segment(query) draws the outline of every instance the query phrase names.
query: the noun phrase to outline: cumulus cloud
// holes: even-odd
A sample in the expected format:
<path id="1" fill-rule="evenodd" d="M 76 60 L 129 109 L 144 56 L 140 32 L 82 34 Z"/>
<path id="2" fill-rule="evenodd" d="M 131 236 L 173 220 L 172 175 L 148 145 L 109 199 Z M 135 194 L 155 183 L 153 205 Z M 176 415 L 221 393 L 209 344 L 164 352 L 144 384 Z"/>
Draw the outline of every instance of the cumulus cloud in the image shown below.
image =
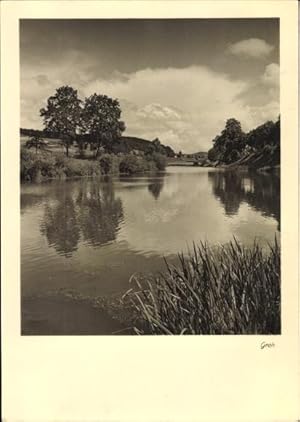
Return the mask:
<path id="1" fill-rule="evenodd" d="M 280 106 L 279 101 L 274 100 L 263 106 L 261 106 L 249 107 L 249 113 L 252 117 L 253 121 L 256 122 L 255 127 L 258 123 L 262 123 L 269 120 L 273 120 L 273 121 L 277 119 L 280 113 Z"/>
<path id="2" fill-rule="evenodd" d="M 248 85 L 246 90 L 241 93 L 240 98 L 245 104 L 262 112 L 263 108 L 267 110 L 271 109 L 270 105 L 274 106 L 274 104 L 279 104 L 279 85 L 280 81 L 279 74 L 279 65 L 275 63 L 269 63 L 264 69 L 261 75 L 255 79 L 249 80 Z M 278 108 L 278 114 L 279 112 L 279 106 Z"/>
<path id="3" fill-rule="evenodd" d="M 39 109 L 44 106 L 47 98 L 54 93 L 56 88 L 64 84 L 70 85 L 78 89 L 81 99 L 95 92 L 105 94 L 120 100 L 122 111 L 122 117 L 126 125 L 125 135 L 136 136 L 151 140 L 158 137 L 162 143 L 168 144 L 176 150 L 182 150 L 186 152 L 193 152 L 210 149 L 212 140 L 223 128 L 227 118 L 234 117 L 240 120 L 244 130 L 248 130 L 268 119 L 276 118 L 279 113 L 279 106 L 274 97 L 270 98 L 263 106 L 250 105 L 251 89 L 249 92 L 249 83 L 238 79 L 232 80 L 228 75 L 213 71 L 205 66 L 192 66 L 184 68 L 144 69 L 126 75 L 115 73 L 109 77 L 95 78 L 88 69 L 81 70 L 80 66 L 47 66 L 40 64 L 38 69 L 22 68 L 21 98 L 22 122 L 22 127 L 42 127 L 42 123 L 39 117 Z M 275 74 L 275 66 L 268 65 L 261 79 L 262 89 L 268 94 L 269 90 L 274 88 L 270 83 Z"/>
<path id="4" fill-rule="evenodd" d="M 86 96 L 93 92 L 104 92 L 111 96 L 120 98 L 124 119 L 126 123 L 128 134 L 139 136 L 149 139 L 157 137 L 164 143 L 169 144 L 176 150 L 182 149 L 187 152 L 193 152 L 210 148 L 212 139 L 223 129 L 226 119 L 233 117 L 241 120 L 244 130 L 248 130 L 261 123 L 266 116 L 271 119 L 278 115 L 279 111 L 274 112 L 274 107 L 269 108 L 267 104 L 258 107 L 254 105 L 248 106 L 247 99 L 242 94 L 249 88 L 249 83 L 241 80 L 232 80 L 228 75 L 215 72 L 205 66 L 192 66 L 186 68 L 146 69 L 127 75 L 126 81 L 96 80 L 86 86 L 85 90 Z M 122 98 L 126 98 L 127 103 L 123 103 Z M 128 105 L 135 104 L 137 108 Z"/>
<path id="5" fill-rule="evenodd" d="M 154 120 L 159 119 L 167 121 L 176 121 L 180 120 L 180 114 L 170 107 L 165 107 L 160 104 L 156 103 L 152 103 L 147 105 L 138 111 L 138 116 L 142 118 L 146 118 L 152 119 Z"/>
<path id="6" fill-rule="evenodd" d="M 265 40 L 257 38 L 252 38 L 244 40 L 229 45 L 228 48 L 229 53 L 234 54 L 232 55 L 252 58 L 256 58 L 256 59 L 268 56 L 272 51 L 274 47 L 266 42 Z"/>
<path id="7" fill-rule="evenodd" d="M 263 84 L 264 83 L 270 86 L 278 86 L 279 84 L 279 65 L 275 63 L 272 63 L 266 66 L 263 76 L 262 77 Z"/>
<path id="8" fill-rule="evenodd" d="M 204 66 L 193 66 L 185 68 L 146 69 L 133 73 L 125 80 L 96 80 L 86 86 L 85 90 L 86 96 L 93 92 L 104 92 L 108 95 L 120 98 L 128 133 L 139 136 L 144 136 L 150 139 L 157 137 L 164 143 L 169 143 L 176 149 L 180 148 L 186 151 L 195 151 L 201 149 L 207 149 L 217 130 L 221 129 L 225 119 L 238 111 L 241 107 L 235 98 L 245 87 L 245 83 L 241 81 L 233 81 L 226 75 L 214 72 Z M 127 105 L 122 103 L 122 97 L 138 106 L 138 111 L 128 110 Z"/>

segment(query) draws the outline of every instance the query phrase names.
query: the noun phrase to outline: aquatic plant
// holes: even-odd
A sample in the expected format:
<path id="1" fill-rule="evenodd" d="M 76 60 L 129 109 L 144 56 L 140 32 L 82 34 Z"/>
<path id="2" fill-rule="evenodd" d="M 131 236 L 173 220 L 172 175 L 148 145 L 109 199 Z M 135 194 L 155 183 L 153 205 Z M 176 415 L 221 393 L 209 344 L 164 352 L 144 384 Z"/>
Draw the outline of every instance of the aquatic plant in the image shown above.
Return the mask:
<path id="1" fill-rule="evenodd" d="M 124 303 L 130 303 L 134 308 L 138 318 L 134 330 L 138 334 L 280 334 L 281 326 L 280 313 L 280 247 L 277 240 L 265 250 L 256 242 L 250 247 L 245 247 L 235 239 L 228 244 L 222 246 L 214 247 L 206 243 L 202 243 L 198 246 L 194 245 L 187 255 L 179 254 L 179 265 L 171 266 L 166 261 L 166 272 L 154 277 L 143 278 L 134 276 L 130 279 L 133 286 L 123 297 Z"/>

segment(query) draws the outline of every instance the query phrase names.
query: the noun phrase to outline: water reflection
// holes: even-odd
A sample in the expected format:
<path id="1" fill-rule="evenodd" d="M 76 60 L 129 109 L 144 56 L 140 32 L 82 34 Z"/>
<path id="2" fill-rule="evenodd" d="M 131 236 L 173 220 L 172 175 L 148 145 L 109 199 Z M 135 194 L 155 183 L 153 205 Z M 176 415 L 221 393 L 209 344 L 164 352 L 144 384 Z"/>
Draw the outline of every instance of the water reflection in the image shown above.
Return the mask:
<path id="1" fill-rule="evenodd" d="M 270 217 L 274 217 L 278 223 L 278 230 L 280 230 L 280 179 L 277 175 L 273 174 L 243 173 L 230 171 L 222 172 L 209 172 L 208 177 L 212 185 L 212 191 L 216 198 L 219 199 L 224 208 L 226 215 L 231 216 L 236 215 L 242 202 L 246 202 L 250 206 L 264 215 Z"/>
<path id="2" fill-rule="evenodd" d="M 82 233 L 83 239 L 93 246 L 99 246 L 115 240 L 119 225 L 119 224 L 123 217 L 123 212 L 121 200 L 120 198 L 115 198 L 115 194 L 113 184 L 111 182 L 101 185 L 98 183 L 91 183 L 87 189 L 86 185 L 81 187 L 77 195 L 76 202 L 78 209 L 78 219 Z"/>
<path id="3" fill-rule="evenodd" d="M 268 242 L 273 242 L 277 224 L 280 220 L 279 178 L 274 175 L 232 173 L 193 167 L 168 168 L 164 176 L 160 174 L 134 177 L 121 177 L 110 179 L 84 179 L 32 185 L 22 185 L 21 203 L 23 212 L 21 218 L 22 294 L 40 293 L 62 287 L 72 288 L 83 294 L 100 296 L 125 291 L 128 287 L 128 280 L 133 273 L 153 273 L 165 270 L 164 257 L 171 263 L 175 263 L 178 251 L 185 252 L 192 243 L 207 240 L 212 244 L 227 243 L 234 236 L 245 245 L 250 245 L 256 238 L 263 246 Z"/>
<path id="4" fill-rule="evenodd" d="M 49 246 L 53 246 L 58 253 L 66 256 L 67 257 L 71 257 L 73 252 L 77 250 L 78 244 L 80 237 L 80 232 L 77 220 L 77 217 L 73 199 L 67 191 L 65 197 L 58 202 L 52 203 L 46 203 L 44 217 L 41 226 L 41 233 L 46 236 Z"/>
<path id="5" fill-rule="evenodd" d="M 21 209 L 21 213 L 23 213 L 27 210 L 25 209 L 29 209 L 40 203 L 43 199 L 43 198 L 41 195 L 29 193 L 23 193 L 21 196 L 20 207 Z"/>
<path id="6" fill-rule="evenodd" d="M 228 216 L 237 214 L 239 210 L 240 205 L 244 198 L 244 191 L 243 180 L 241 176 L 232 172 L 209 172 L 208 175 L 209 178 L 212 183 L 213 192 L 215 196 L 219 199 L 224 207 L 225 212 Z"/>
<path id="7" fill-rule="evenodd" d="M 153 196 L 156 201 L 158 199 L 163 188 L 164 182 L 164 178 L 162 177 L 151 177 L 153 178 L 148 178 L 148 183 L 149 181 L 148 188 L 149 191 Z"/>
<path id="8" fill-rule="evenodd" d="M 266 226 L 264 221 L 259 216 L 275 218 L 280 230 L 280 178 L 275 175 L 221 171 L 177 172 L 169 173 L 164 177 L 160 175 L 130 179 L 85 180 L 50 184 L 32 189 L 23 195 L 22 204 L 23 209 L 33 209 L 37 201 L 42 210 L 40 233 L 46 237 L 48 245 L 59 254 L 69 258 L 76 252 L 81 244 L 98 248 L 114 242 L 114 248 L 123 248 L 125 244 L 127 249 L 149 256 L 154 253 L 160 255 L 175 254 L 183 248 L 183 244 L 206 237 L 212 242 L 226 242 L 233 233 L 245 242 L 250 239 L 254 231 L 269 239 L 272 228 Z M 245 210 L 239 208 L 244 203 L 257 214 L 245 214 Z M 226 216 L 236 217 L 225 221 L 223 208 Z M 40 194 L 40 190 L 44 190 L 44 196 Z"/>
<path id="9" fill-rule="evenodd" d="M 123 210 L 120 197 L 116 199 L 112 183 L 99 184 L 99 181 L 89 181 L 74 185 L 65 184 L 64 188 L 56 191 L 55 200 L 48 201 L 45 206 L 45 209 L 40 228 L 41 233 L 46 236 L 49 246 L 53 247 L 60 254 L 70 258 L 77 249 L 80 239 L 95 247 L 103 245 L 115 240 L 120 223 L 123 218 Z"/>

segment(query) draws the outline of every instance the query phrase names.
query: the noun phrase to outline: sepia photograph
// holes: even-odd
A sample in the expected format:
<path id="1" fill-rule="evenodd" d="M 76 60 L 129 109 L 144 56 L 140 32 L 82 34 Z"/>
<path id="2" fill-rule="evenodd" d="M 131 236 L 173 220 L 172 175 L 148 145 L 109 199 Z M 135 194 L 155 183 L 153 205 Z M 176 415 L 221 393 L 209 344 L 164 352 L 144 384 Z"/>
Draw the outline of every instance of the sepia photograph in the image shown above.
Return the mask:
<path id="1" fill-rule="evenodd" d="M 280 95 L 280 31 L 278 18 L 208 18 L 140 19 L 19 19 L 20 72 L 20 282 L 21 336 L 89 335 L 281 335 L 281 261 L 280 164 L 281 160 Z"/>
<path id="2" fill-rule="evenodd" d="M 0 1 L 1 17 L 1 265 L 2 413 L 4 421 L 119 422 L 290 422 L 299 420 L 299 130 L 298 60 L 299 16 L 297 0 L 85 0 L 23 0 Z"/>

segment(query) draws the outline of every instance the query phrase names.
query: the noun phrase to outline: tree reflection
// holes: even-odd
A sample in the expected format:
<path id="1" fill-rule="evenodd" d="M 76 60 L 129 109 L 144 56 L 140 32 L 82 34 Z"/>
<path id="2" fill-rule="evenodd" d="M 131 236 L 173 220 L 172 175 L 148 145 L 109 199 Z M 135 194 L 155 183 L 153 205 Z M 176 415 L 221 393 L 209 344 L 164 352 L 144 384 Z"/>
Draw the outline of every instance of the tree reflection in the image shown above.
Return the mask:
<path id="1" fill-rule="evenodd" d="M 115 198 L 114 189 L 112 183 L 101 183 L 96 180 L 72 185 L 66 185 L 66 189 L 58 191 L 56 197 L 56 201 L 46 203 L 43 220 L 41 224 L 41 233 L 46 236 L 49 246 L 53 246 L 59 254 L 69 257 L 77 250 L 80 238 L 87 242 L 93 246 L 100 246 L 108 242 L 115 240 L 120 222 L 123 217 L 123 213 L 122 204 L 120 198 Z"/>
<path id="2" fill-rule="evenodd" d="M 43 199 L 43 196 L 38 194 L 28 193 L 22 193 L 20 197 L 20 210 L 22 215 L 26 210 L 31 208 L 38 204 L 40 204 Z"/>
<path id="3" fill-rule="evenodd" d="M 278 224 L 278 230 L 280 230 L 280 177 L 276 175 L 272 175 L 252 173 L 251 178 L 253 186 L 252 190 L 246 191 L 246 200 L 250 206 L 259 211 L 264 215 L 273 217 L 277 220 Z"/>
<path id="4" fill-rule="evenodd" d="M 239 174 L 231 172 L 209 172 L 208 176 L 212 183 L 213 191 L 214 195 L 219 199 L 224 207 L 226 215 L 233 215 L 237 214 L 239 209 L 240 205 L 244 198 L 244 191 L 243 187 L 242 178 Z"/>
<path id="5" fill-rule="evenodd" d="M 243 201 L 249 204 L 253 208 L 266 216 L 273 217 L 278 221 L 278 230 L 280 230 L 280 180 L 279 176 L 272 174 L 244 173 L 228 171 L 223 172 L 209 172 L 208 177 L 212 184 L 212 190 L 217 199 L 221 202 L 227 215 L 234 215 L 238 212 L 240 205 Z"/>
<path id="6" fill-rule="evenodd" d="M 163 188 L 164 182 L 164 180 L 162 176 L 158 176 L 160 177 L 154 177 L 150 178 L 149 176 L 148 181 L 149 182 L 148 189 L 149 191 L 157 201 Z"/>
<path id="7" fill-rule="evenodd" d="M 76 212 L 73 199 L 71 195 L 67 194 L 64 198 L 60 198 L 60 201 L 51 204 L 51 202 L 47 203 L 45 207 L 45 211 L 43 220 L 41 224 L 41 233 L 46 236 L 49 246 L 53 246 L 58 253 L 63 255 L 66 257 L 71 257 L 73 252 L 77 250 L 80 237 L 80 230 L 78 225 Z"/>
<path id="8" fill-rule="evenodd" d="M 106 243 L 115 240 L 119 225 L 123 217 L 123 212 L 122 203 L 120 198 L 115 198 L 115 194 L 112 182 L 103 184 L 92 182 L 88 186 L 82 184 L 77 195 L 76 203 L 79 209 L 78 216 L 82 234 L 84 240 L 94 246 L 98 246 Z"/>

